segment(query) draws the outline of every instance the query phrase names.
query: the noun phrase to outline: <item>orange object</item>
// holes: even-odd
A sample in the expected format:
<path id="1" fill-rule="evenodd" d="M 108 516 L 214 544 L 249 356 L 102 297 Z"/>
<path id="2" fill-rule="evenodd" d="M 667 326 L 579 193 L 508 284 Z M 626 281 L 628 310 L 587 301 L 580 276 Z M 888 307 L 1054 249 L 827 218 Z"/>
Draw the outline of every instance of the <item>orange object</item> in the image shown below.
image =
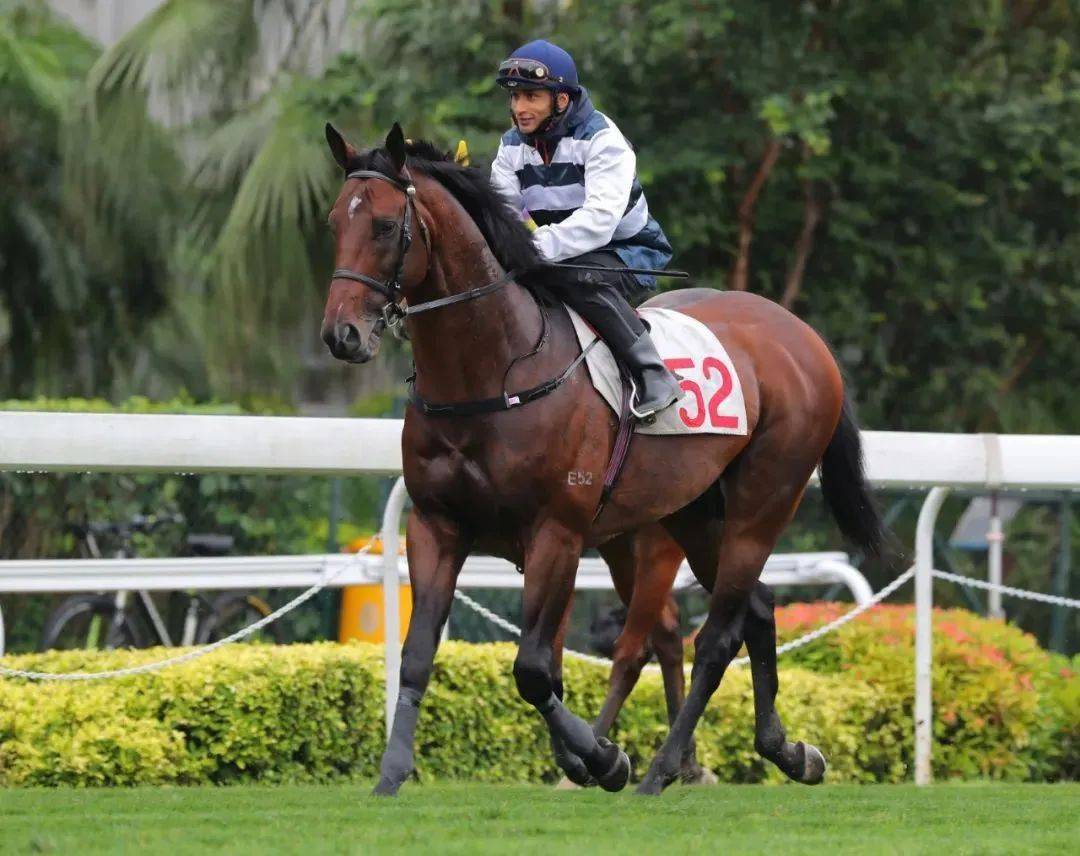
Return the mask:
<path id="1" fill-rule="evenodd" d="M 385 643 L 384 599 L 382 582 L 347 587 L 343 589 L 339 621 L 339 643 L 354 639 L 375 643 Z M 404 584 L 399 589 L 399 617 L 402 641 L 407 631 L 412 609 L 411 586 Z M 354 553 L 370 545 L 370 555 L 382 555 L 382 540 L 377 535 L 356 538 L 344 546 L 343 552 Z M 400 553 L 405 554 L 404 538 L 401 538 Z"/>
<path id="2" fill-rule="evenodd" d="M 379 535 L 361 536 L 354 539 L 342 547 L 342 552 L 355 553 L 366 547 L 370 544 L 371 548 L 369 552 L 372 555 L 382 555 L 383 551 L 382 541 Z M 399 540 L 399 554 L 404 556 L 406 551 L 405 538 L 402 536 Z"/>
<path id="3" fill-rule="evenodd" d="M 367 642 L 380 643 L 385 642 L 384 601 L 382 583 L 365 584 L 343 588 L 339 625 L 339 641 L 344 642 L 355 639 Z M 402 585 L 399 590 L 399 617 L 402 641 L 407 631 L 412 609 L 411 585 Z"/>

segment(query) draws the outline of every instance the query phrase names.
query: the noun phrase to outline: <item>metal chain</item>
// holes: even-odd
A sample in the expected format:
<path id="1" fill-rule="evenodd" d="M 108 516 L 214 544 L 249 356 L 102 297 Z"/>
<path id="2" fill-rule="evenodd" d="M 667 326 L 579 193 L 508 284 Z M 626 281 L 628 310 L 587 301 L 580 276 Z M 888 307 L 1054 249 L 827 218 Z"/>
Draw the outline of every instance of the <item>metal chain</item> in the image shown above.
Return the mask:
<path id="1" fill-rule="evenodd" d="M 462 602 L 471 609 L 502 629 L 515 636 L 522 636 L 523 630 L 482 605 L 459 590 L 454 590 L 454 597 Z M 582 652 L 578 652 L 571 649 L 564 649 L 565 655 L 600 665 L 611 666 L 612 660 Z"/>
<path id="2" fill-rule="evenodd" d="M 11 669 L 0 666 L 0 676 L 11 678 L 21 678 L 39 681 L 89 681 L 144 674 L 191 661 L 206 655 L 213 651 L 251 635 L 307 601 L 345 571 L 360 561 L 360 557 L 370 552 L 379 539 L 373 538 L 347 562 L 288 603 L 254 623 L 222 639 L 204 646 L 164 660 L 132 667 L 94 673 L 50 673 Z"/>
<path id="3" fill-rule="evenodd" d="M 455 589 L 454 593 L 454 597 L 462 602 L 471 609 L 497 626 L 511 634 L 520 637 L 523 631 L 518 627 L 479 603 L 459 590 Z"/>
<path id="4" fill-rule="evenodd" d="M 944 571 L 932 570 L 933 576 L 963 585 L 989 590 L 996 591 L 1019 598 L 1074 608 L 1080 608 L 1080 600 L 1055 595 L 1051 595 L 1024 590 L 962 576 Z"/>
<path id="5" fill-rule="evenodd" d="M 857 617 L 886 598 L 914 576 L 915 570 L 913 566 L 900 575 L 865 603 L 857 606 L 842 616 L 796 639 L 777 647 L 777 655 L 788 652 L 808 644 Z M 523 634 L 520 628 L 488 609 L 460 591 L 455 591 L 453 595 L 471 609 L 509 633 L 519 637 Z M 600 665 L 610 666 L 613 662 L 609 659 L 565 648 L 564 655 Z M 732 660 L 732 665 L 742 666 L 749 663 L 749 656 Z M 654 664 L 644 668 L 653 669 L 659 668 Z"/>
<path id="6" fill-rule="evenodd" d="M 915 570 L 914 565 L 884 587 L 867 602 L 858 606 L 836 619 L 796 639 L 777 647 L 777 655 L 782 654 L 806 645 L 847 623 L 881 602 L 914 576 Z M 742 661 L 748 662 L 748 658 L 741 658 Z"/>
<path id="7" fill-rule="evenodd" d="M 373 548 L 378 539 L 373 539 L 353 556 L 352 561 L 344 564 L 336 571 L 269 615 L 229 636 L 205 646 L 158 662 L 103 672 L 57 674 L 11 669 L 0 666 L 0 676 L 43 681 L 87 681 L 143 674 L 191 661 L 249 636 L 306 602 Z M 838 618 L 777 648 L 777 656 L 811 643 L 854 619 L 886 598 L 914 576 L 915 570 L 913 566 L 900 575 L 865 603 L 857 606 Z M 1080 609 L 1080 600 L 1028 591 L 981 581 L 934 569 L 933 577 L 988 590 L 998 590 L 1011 596 Z M 520 637 L 523 630 L 456 589 L 453 596 L 475 612 L 510 634 Z M 565 648 L 566 656 L 604 666 L 613 665 L 610 659 Z M 749 663 L 748 656 L 732 660 L 732 665 L 742 666 Z M 658 668 L 654 665 L 645 668 Z"/>

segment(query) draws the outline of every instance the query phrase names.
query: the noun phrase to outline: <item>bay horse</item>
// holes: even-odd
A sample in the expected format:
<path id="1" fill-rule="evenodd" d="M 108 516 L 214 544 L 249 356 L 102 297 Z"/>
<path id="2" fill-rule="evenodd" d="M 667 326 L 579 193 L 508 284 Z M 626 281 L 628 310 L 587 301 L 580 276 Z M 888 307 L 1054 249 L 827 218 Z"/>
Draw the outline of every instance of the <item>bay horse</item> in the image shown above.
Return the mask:
<path id="1" fill-rule="evenodd" d="M 775 630 L 768 590 L 757 581 L 765 561 L 796 510 L 813 470 L 820 466 L 823 495 L 842 532 L 870 554 L 879 551 L 883 529 L 864 477 L 859 434 L 838 367 L 827 345 L 808 325 L 767 299 L 749 293 L 686 289 L 651 301 L 690 315 L 708 326 L 725 346 L 743 385 L 747 435 L 635 436 L 620 482 L 596 519 L 603 471 L 615 439 L 615 417 L 590 380 L 567 312 L 538 298 L 546 273 L 526 229 L 478 169 L 458 166 L 427 143 L 408 144 L 396 123 L 381 148 L 359 152 L 328 124 L 327 142 L 346 179 L 328 217 L 336 239 L 335 262 L 320 332 L 334 357 L 360 364 L 375 358 L 385 329 L 403 323 L 412 342 L 415 372 L 402 438 L 404 480 L 414 504 L 407 522 L 407 556 L 415 603 L 402 655 L 401 688 L 375 794 L 394 795 L 413 769 L 415 725 L 460 568 L 473 549 L 504 557 L 524 569 L 523 631 L 513 670 L 517 690 L 547 722 L 557 763 L 572 780 L 590 776 L 610 792 L 624 788 L 632 771 L 626 754 L 564 706 L 558 653 L 581 551 L 658 522 L 680 547 L 710 597 L 708 616 L 696 639 L 690 689 L 663 745 L 637 788 L 640 794 L 658 794 L 676 778 L 706 704 L 744 640 L 752 659 L 757 750 L 794 780 L 814 784 L 824 777 L 825 759 L 813 745 L 788 741 L 773 703 L 777 692 Z"/>

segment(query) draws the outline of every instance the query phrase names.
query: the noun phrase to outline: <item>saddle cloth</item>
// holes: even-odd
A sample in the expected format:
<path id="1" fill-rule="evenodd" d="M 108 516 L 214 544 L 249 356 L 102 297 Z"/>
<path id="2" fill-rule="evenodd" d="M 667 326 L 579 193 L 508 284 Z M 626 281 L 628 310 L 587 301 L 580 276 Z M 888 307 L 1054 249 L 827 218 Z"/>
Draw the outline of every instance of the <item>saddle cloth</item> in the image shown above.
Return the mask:
<path id="1" fill-rule="evenodd" d="M 746 435 L 747 425 L 744 398 L 740 382 L 731 360 L 720 341 L 704 324 L 682 313 L 661 308 L 643 308 L 638 313 L 650 327 L 652 338 L 661 357 L 670 370 L 681 378 L 680 385 L 684 391 L 680 401 L 657 414 L 653 424 L 637 423 L 634 432 L 653 435 L 722 434 Z M 586 362 L 594 387 L 617 414 L 621 412 L 622 386 L 618 367 L 609 347 L 602 340 L 588 352 Z M 598 336 L 577 312 L 567 306 L 582 349 L 586 347 Z"/>

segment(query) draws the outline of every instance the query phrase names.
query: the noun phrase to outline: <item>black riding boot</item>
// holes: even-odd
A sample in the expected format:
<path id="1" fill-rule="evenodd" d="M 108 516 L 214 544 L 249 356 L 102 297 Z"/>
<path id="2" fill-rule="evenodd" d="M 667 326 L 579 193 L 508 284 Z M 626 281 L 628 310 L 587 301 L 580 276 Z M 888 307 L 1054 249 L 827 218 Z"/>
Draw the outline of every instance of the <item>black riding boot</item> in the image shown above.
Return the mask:
<path id="1" fill-rule="evenodd" d="M 680 399 L 682 392 L 677 379 L 666 367 L 658 354 L 646 327 L 614 284 L 608 280 L 606 274 L 585 272 L 572 287 L 564 289 L 562 295 L 565 301 L 593 326 L 611 349 L 617 361 L 627 367 L 634 381 L 637 393 L 632 404 L 632 412 L 639 418 L 645 418 L 666 408 Z"/>

